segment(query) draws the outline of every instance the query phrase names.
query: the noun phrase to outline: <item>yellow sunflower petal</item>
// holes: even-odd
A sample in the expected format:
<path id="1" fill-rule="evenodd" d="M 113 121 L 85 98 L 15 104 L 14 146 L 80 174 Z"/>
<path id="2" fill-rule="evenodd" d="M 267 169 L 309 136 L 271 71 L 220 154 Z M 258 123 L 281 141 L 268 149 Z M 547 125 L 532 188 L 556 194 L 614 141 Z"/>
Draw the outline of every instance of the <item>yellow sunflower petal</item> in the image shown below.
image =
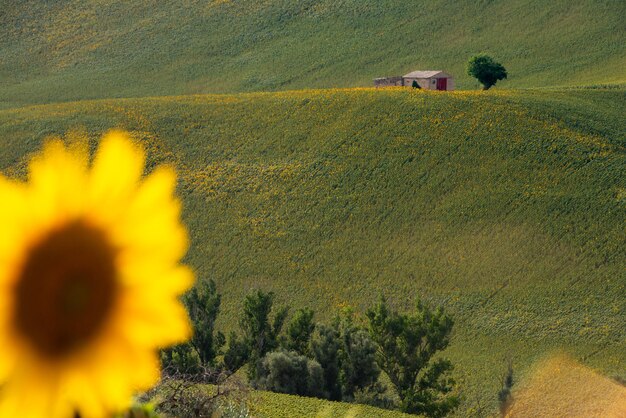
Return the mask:
<path id="1" fill-rule="evenodd" d="M 122 336 L 117 335 L 103 342 L 90 354 L 101 360 L 97 362 L 92 362 L 88 356 L 72 366 L 71 371 L 65 374 L 62 383 L 67 403 L 73 404 L 87 417 L 96 417 L 103 416 L 106 411 L 119 411 L 129 406 L 134 392 L 147 389 L 158 381 L 159 375 L 159 368 L 155 353 L 151 350 L 139 349 L 130 345 Z"/>
<path id="2" fill-rule="evenodd" d="M 65 418 L 63 412 L 69 412 L 67 404 L 63 410 L 59 410 L 64 406 L 56 403 L 58 397 L 57 388 L 57 380 L 42 370 L 35 370 L 31 364 L 22 364 L 20 373 L 15 376 L 6 384 L 2 387 L 0 407 L 0 417 L 41 418 L 41 417 L 60 418 Z"/>
<path id="3" fill-rule="evenodd" d="M 62 384 L 62 395 L 61 404 L 70 405 L 75 405 L 75 408 L 81 411 L 81 415 L 87 417 L 105 417 L 108 409 L 104 404 L 105 397 L 100 394 L 96 387 L 91 383 L 94 376 L 85 373 L 81 370 L 77 370 L 73 373 L 67 374 Z"/>
<path id="4" fill-rule="evenodd" d="M 144 168 L 144 155 L 139 146 L 135 145 L 125 133 L 120 131 L 112 131 L 105 135 L 101 141 L 100 146 L 93 163 L 89 187 L 87 191 L 91 210 L 96 212 L 102 219 L 112 221 L 125 209 L 131 196 L 135 191 Z"/>
<path id="5" fill-rule="evenodd" d="M 2 233 L 0 233 L 0 269 L 8 264 L 8 259 L 12 258 L 19 249 L 16 243 L 19 242 L 22 234 L 21 226 L 23 225 L 26 215 L 24 209 L 26 205 L 26 198 L 25 191 L 21 184 L 11 181 L 0 175 L 0 205 L 0 219 L 5 220 L 2 224 Z M 2 282 L 2 273 L 0 270 L 0 282 Z"/>
<path id="6" fill-rule="evenodd" d="M 94 369 L 93 373 L 97 376 L 97 380 L 100 384 L 99 390 L 112 402 L 111 406 L 116 409 L 127 406 L 133 392 L 147 389 L 157 382 L 160 376 L 158 358 L 154 350 L 148 350 L 134 346 L 120 338 L 115 346 L 111 347 L 106 354 L 101 357 L 108 361 Z M 106 364 L 113 365 L 107 368 Z"/>
<path id="7" fill-rule="evenodd" d="M 175 180 L 174 170 L 164 167 L 156 170 L 149 176 L 138 190 L 127 211 L 112 228 L 116 244 L 131 251 L 120 256 L 127 258 L 140 259 L 148 256 L 152 259 L 159 259 L 169 263 L 176 263 L 185 253 L 188 246 L 188 239 L 186 231 L 180 223 L 181 206 L 179 201 L 174 198 Z"/>
<path id="8" fill-rule="evenodd" d="M 123 307 L 120 311 L 125 316 L 120 321 L 120 328 L 123 328 L 126 337 L 130 340 L 139 345 L 147 347 L 163 347 L 185 341 L 191 336 L 191 327 L 188 314 L 183 305 L 175 297 L 165 298 L 161 295 L 147 294 L 138 289 L 134 291 L 127 291 L 121 303 Z"/>
<path id="9" fill-rule="evenodd" d="M 124 267 L 124 276 L 120 278 L 121 283 L 130 288 L 139 289 L 147 293 L 154 294 L 156 293 L 165 297 L 175 297 L 181 295 L 193 286 L 195 279 L 194 273 L 187 266 L 179 266 L 172 268 L 172 266 L 167 264 L 165 265 L 155 260 L 151 264 L 148 259 L 142 262 L 136 261 L 130 263 Z"/>
<path id="10" fill-rule="evenodd" d="M 0 175 L 0 199 L 2 203 L 0 207 L 0 220 L 4 220 L 1 227 L 0 240 L 0 345 L 1 349 L 0 362 L 0 383 L 5 380 L 15 366 L 15 351 L 10 339 L 10 329 L 9 318 L 6 313 L 10 311 L 11 301 L 11 295 L 10 288 L 14 279 L 14 272 L 19 259 L 20 247 L 19 243 L 22 238 L 22 231 L 20 227 L 24 220 L 25 195 L 22 185 L 17 182 L 11 181 Z"/>
<path id="11" fill-rule="evenodd" d="M 15 355 L 11 347 L 11 342 L 4 338 L 0 337 L 0 344 L 3 348 L 2 355 L 0 355 L 0 382 L 5 381 L 10 374 L 15 366 Z M 0 332 L 6 335 L 6 326 L 0 326 Z M 5 415 L 0 414 L 0 418 Z"/>

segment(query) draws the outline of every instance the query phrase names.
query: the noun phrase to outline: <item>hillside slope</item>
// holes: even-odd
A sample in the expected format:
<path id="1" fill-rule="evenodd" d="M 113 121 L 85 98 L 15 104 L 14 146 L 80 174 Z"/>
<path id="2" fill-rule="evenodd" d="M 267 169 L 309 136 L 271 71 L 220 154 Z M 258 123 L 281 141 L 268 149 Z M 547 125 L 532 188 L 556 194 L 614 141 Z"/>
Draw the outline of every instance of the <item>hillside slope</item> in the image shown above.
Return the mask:
<path id="1" fill-rule="evenodd" d="M 453 342 L 447 353 L 453 360 L 465 395 L 463 409 L 466 413 L 479 404 L 494 408 L 506 357 L 512 357 L 519 378 L 536 359 L 555 350 L 565 350 L 573 357 L 609 375 L 626 375 L 625 254 L 626 176 L 625 131 L 626 94 L 624 90 L 504 91 L 447 94 L 396 90 L 357 89 L 233 95 L 208 95 L 78 102 L 0 111 L 0 169 L 12 176 L 23 176 L 27 154 L 39 148 L 43 138 L 73 129 L 86 130 L 94 142 L 101 132 L 116 126 L 128 129 L 147 148 L 150 165 L 163 162 L 175 164 L 180 174 L 180 190 L 193 243 L 187 260 L 202 279 L 214 278 L 223 297 L 222 327 L 234 327 L 244 294 L 257 287 L 275 291 L 282 302 L 315 308 L 321 320 L 344 305 L 363 311 L 383 291 L 397 307 L 409 307 L 418 295 L 428 303 L 445 305 L 457 320 Z"/>
<path id="2" fill-rule="evenodd" d="M 417 69 L 444 69 L 454 74 L 461 89 L 476 88 L 478 83 L 465 75 L 464 65 L 471 54 L 484 51 L 492 54 L 507 67 L 511 78 L 502 87 L 533 87 L 626 82 L 626 2 L 611 0 L 554 0 L 485 0 L 470 2 L 436 0 L 409 2 L 397 0 L 201 0 L 174 1 L 70 0 L 49 2 L 0 0 L 0 108 L 27 103 L 45 103 L 78 99 L 313 88 L 370 86 L 374 77 L 401 74 Z"/>

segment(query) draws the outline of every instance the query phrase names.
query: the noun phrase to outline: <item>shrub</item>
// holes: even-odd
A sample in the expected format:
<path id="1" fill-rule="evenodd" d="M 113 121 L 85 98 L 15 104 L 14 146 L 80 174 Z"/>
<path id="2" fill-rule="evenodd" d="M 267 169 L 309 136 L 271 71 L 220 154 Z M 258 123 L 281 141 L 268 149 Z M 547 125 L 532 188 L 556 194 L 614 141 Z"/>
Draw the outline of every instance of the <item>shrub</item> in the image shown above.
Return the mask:
<path id="1" fill-rule="evenodd" d="M 205 374 L 211 375 L 208 379 L 200 376 L 198 380 L 186 380 L 184 376 L 165 376 L 158 386 L 145 395 L 155 399 L 157 412 L 167 417 L 194 418 L 224 417 L 233 418 L 246 418 L 250 416 L 247 406 L 247 390 L 241 381 L 235 377 L 224 373 L 215 374 L 208 370 Z M 199 383 L 208 380 L 212 381 L 215 385 L 212 389 Z"/>
<path id="2" fill-rule="evenodd" d="M 161 362 L 165 375 L 178 375 L 189 376 L 200 373 L 202 369 L 201 359 L 193 346 L 187 342 L 176 346 L 164 349 L 161 352 Z"/>
<path id="3" fill-rule="evenodd" d="M 319 363 L 293 351 L 278 351 L 269 353 L 262 359 L 258 375 L 257 385 L 259 388 L 276 392 L 305 396 L 313 396 L 318 397 L 323 394 L 323 385 L 324 381 L 322 368 Z"/>
<path id="4" fill-rule="evenodd" d="M 369 405 L 385 409 L 395 409 L 397 406 L 395 401 L 387 394 L 388 392 L 387 386 L 379 382 L 377 382 L 365 388 L 356 390 L 354 396 L 355 403 Z"/>

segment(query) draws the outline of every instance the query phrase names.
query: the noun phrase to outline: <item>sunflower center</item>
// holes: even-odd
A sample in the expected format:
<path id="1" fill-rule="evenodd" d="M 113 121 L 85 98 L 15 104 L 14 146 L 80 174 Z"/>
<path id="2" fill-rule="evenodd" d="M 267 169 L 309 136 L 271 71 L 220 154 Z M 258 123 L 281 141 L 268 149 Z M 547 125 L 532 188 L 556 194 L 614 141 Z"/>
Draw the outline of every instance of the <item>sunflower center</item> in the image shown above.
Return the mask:
<path id="1" fill-rule="evenodd" d="M 91 340 L 101 329 L 108 317 L 114 303 L 116 292 L 115 250 L 108 242 L 103 232 L 80 221 L 75 221 L 53 231 L 30 249 L 16 287 L 16 298 L 15 321 L 16 327 L 37 350 L 45 356 L 57 358 L 68 354 Z"/>

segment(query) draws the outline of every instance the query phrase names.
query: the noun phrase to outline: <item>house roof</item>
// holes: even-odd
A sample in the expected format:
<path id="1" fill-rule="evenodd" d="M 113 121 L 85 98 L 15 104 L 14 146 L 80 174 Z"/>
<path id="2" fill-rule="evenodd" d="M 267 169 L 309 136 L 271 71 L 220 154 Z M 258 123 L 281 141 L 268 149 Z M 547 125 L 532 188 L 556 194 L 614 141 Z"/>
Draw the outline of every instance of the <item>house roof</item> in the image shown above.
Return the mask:
<path id="1" fill-rule="evenodd" d="M 405 78 L 431 78 L 437 76 L 450 77 L 450 75 L 443 72 L 444 71 L 436 70 L 429 70 L 427 71 L 414 71 L 403 76 Z"/>

